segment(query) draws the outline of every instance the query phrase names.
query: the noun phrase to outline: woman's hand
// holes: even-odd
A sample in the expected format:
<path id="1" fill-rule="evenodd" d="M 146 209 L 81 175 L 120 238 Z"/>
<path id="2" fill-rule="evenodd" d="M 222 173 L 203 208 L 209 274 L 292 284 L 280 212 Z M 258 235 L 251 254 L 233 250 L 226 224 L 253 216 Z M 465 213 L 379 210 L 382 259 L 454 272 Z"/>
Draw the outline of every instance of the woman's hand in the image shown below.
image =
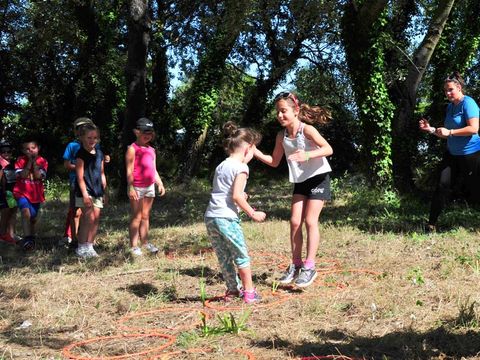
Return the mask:
<path id="1" fill-rule="evenodd" d="M 436 129 L 436 133 L 437 135 L 445 138 L 449 136 L 451 130 L 448 129 L 444 127 L 440 127 Z"/>
<path id="2" fill-rule="evenodd" d="M 430 126 L 429 122 L 427 119 L 423 118 L 419 120 L 419 129 L 422 131 L 430 133 L 434 133 L 436 130 L 434 127 Z"/>

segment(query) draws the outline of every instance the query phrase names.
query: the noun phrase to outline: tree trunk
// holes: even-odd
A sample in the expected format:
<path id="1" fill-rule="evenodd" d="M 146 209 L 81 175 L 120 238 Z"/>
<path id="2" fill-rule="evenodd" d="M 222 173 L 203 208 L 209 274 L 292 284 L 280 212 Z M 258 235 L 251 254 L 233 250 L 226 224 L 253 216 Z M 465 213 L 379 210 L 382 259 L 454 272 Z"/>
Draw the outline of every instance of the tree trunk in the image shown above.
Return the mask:
<path id="1" fill-rule="evenodd" d="M 200 164 L 207 132 L 213 121 L 214 112 L 218 99 L 218 90 L 221 83 L 225 67 L 225 62 L 230 53 L 243 26 L 245 17 L 250 7 L 251 0 L 227 0 L 215 34 L 210 42 L 200 63 L 191 87 L 187 93 L 187 98 L 190 103 L 185 110 L 185 125 L 186 131 L 185 150 L 186 156 L 179 173 L 181 181 L 188 182 L 198 171 Z"/>
<path id="2" fill-rule="evenodd" d="M 168 130 L 167 124 L 164 123 L 165 115 L 168 104 L 168 97 L 170 86 L 168 68 L 167 46 L 163 34 L 155 34 L 158 36 L 154 36 L 151 43 L 152 69 L 152 80 L 148 96 L 149 112 L 152 116 L 152 120 L 162 129 Z M 166 2 L 161 0 L 157 0 L 157 14 L 156 19 L 157 27 L 157 31 L 161 33 L 165 23 Z"/>
<path id="3" fill-rule="evenodd" d="M 396 101 L 396 112 L 392 129 L 393 134 L 392 139 L 392 155 L 394 180 L 396 188 L 401 191 L 408 191 L 412 189 L 413 184 L 413 180 L 411 164 L 411 157 L 415 150 L 416 142 L 411 140 L 416 138 L 413 134 L 418 131 L 415 119 L 413 117 L 416 101 L 416 96 L 417 90 L 434 51 L 439 41 L 446 22 L 456 0 L 441 0 L 439 4 L 430 24 L 428 31 L 424 39 L 415 52 L 413 60 L 409 67 L 407 76 L 403 83 L 398 87 L 400 95 Z"/>
<path id="4" fill-rule="evenodd" d="M 126 151 L 127 146 L 134 141 L 133 129 L 137 120 L 146 115 L 146 66 L 147 54 L 150 37 L 150 20 L 148 14 L 148 0 L 130 0 L 128 4 L 129 8 L 128 15 L 128 52 L 126 70 L 125 68 L 127 90 L 126 109 L 126 113 L 122 131 L 122 150 Z M 126 189 L 125 163 L 121 162 L 122 170 L 120 180 L 120 189 Z M 119 196 L 123 199 L 125 192 L 120 191 Z"/>
<path id="5" fill-rule="evenodd" d="M 351 0 L 345 5 L 342 21 L 342 37 L 356 101 L 359 111 L 359 120 L 362 134 L 361 145 L 361 156 L 363 168 L 372 183 L 381 186 L 391 186 L 391 132 L 390 128 L 393 115 L 393 106 L 388 97 L 385 78 L 386 68 L 384 49 L 381 36 L 385 31 L 386 23 L 385 12 L 388 2 L 387 0 L 365 0 L 360 6 L 357 1 Z"/>
<path id="6" fill-rule="evenodd" d="M 262 119 L 266 116 L 266 109 L 268 94 L 278 85 L 285 75 L 295 64 L 299 58 L 301 53 L 300 49 L 304 38 L 298 37 L 296 46 L 293 49 L 281 62 L 276 61 L 272 61 L 272 68 L 268 78 L 264 80 L 260 79 L 251 93 L 248 98 L 248 104 L 243 119 L 243 125 L 248 126 L 254 126 L 260 123 Z"/>
<path id="7" fill-rule="evenodd" d="M 141 117 L 145 116 L 146 102 L 146 91 L 145 87 L 146 81 L 146 63 L 148 47 L 150 39 L 149 33 L 150 27 L 150 20 L 148 14 L 148 7 L 147 0 L 130 0 L 129 5 L 128 34 L 128 52 L 126 70 L 127 97 L 126 102 L 126 117 L 123 126 L 123 144 L 125 149 L 134 139 L 132 130 L 135 126 L 136 121 Z"/>

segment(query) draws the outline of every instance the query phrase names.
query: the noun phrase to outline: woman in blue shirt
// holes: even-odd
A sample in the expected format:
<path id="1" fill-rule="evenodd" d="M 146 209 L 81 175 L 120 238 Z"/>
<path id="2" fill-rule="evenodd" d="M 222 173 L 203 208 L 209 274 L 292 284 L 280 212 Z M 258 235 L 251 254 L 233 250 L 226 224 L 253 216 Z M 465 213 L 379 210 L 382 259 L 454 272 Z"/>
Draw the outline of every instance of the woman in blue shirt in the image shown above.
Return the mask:
<path id="1" fill-rule="evenodd" d="M 421 119 L 419 123 L 420 130 L 430 133 L 442 139 L 447 139 L 447 151 L 440 165 L 440 178 L 432 200 L 429 219 L 426 229 L 427 232 L 435 231 L 436 222 L 446 203 L 452 191 L 453 185 L 459 177 L 463 177 L 467 184 L 473 184 L 473 179 L 478 175 L 477 164 L 480 157 L 480 139 L 478 135 L 479 123 L 479 107 L 473 99 L 463 93 L 465 83 L 459 72 L 455 72 L 446 78 L 444 85 L 444 91 L 450 103 L 447 107 L 444 126 L 437 128 L 431 127 L 427 120 Z"/>

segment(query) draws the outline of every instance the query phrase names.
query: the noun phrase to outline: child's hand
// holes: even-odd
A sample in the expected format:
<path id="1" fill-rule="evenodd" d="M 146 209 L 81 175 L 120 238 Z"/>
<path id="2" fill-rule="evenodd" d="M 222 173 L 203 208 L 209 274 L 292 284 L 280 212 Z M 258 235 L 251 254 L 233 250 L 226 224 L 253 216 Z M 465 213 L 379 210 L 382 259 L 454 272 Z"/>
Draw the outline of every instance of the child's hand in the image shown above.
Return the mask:
<path id="1" fill-rule="evenodd" d="M 166 191 L 165 190 L 163 183 L 157 183 L 158 193 L 159 191 L 159 196 L 164 196 Z"/>
<path id="2" fill-rule="evenodd" d="M 309 161 L 306 153 L 304 150 L 297 150 L 289 156 L 288 155 L 288 160 L 299 162 Z"/>
<path id="3" fill-rule="evenodd" d="M 138 201 L 139 200 L 138 195 L 136 191 L 133 186 L 130 185 L 128 188 L 128 196 L 130 200 Z"/>
<path id="4" fill-rule="evenodd" d="M 251 216 L 252 219 L 257 222 L 261 222 L 265 220 L 267 214 L 261 211 L 254 211 Z"/>
<path id="5" fill-rule="evenodd" d="M 104 156 L 104 161 L 105 163 L 109 163 L 111 159 L 110 155 L 106 154 Z"/>
<path id="6" fill-rule="evenodd" d="M 83 199 L 83 200 L 85 207 L 92 207 L 93 205 L 92 199 L 88 196 L 84 196 Z"/>

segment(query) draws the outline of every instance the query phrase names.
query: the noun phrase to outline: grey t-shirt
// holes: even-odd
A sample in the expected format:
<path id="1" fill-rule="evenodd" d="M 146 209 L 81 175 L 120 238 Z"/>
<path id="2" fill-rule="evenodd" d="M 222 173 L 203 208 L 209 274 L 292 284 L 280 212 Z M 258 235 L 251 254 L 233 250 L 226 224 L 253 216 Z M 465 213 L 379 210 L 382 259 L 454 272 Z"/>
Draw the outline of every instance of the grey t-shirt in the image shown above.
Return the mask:
<path id="1" fill-rule="evenodd" d="M 209 204 L 205 213 L 205 217 L 238 218 L 238 214 L 239 210 L 232 197 L 233 191 L 233 184 L 237 175 L 241 173 L 246 173 L 248 178 L 249 172 L 248 165 L 232 158 L 227 158 L 216 167 L 213 183 L 213 187 Z"/>

